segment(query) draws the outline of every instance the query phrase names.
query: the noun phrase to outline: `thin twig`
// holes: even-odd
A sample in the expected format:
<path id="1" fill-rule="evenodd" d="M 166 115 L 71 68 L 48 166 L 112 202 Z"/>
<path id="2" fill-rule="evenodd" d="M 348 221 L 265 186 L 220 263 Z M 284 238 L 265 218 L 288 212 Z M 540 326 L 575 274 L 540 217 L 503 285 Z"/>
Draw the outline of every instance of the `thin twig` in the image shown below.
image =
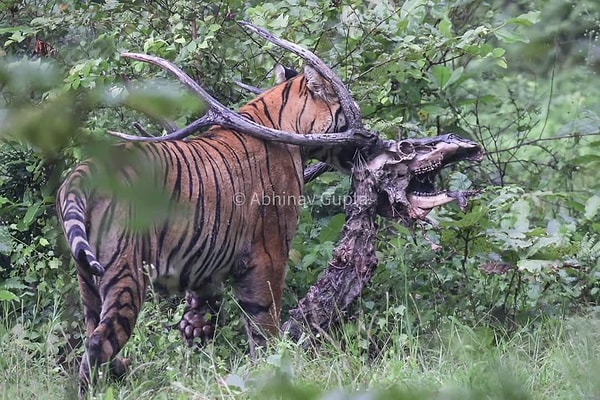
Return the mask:
<path id="1" fill-rule="evenodd" d="M 567 139 L 571 139 L 576 138 L 581 139 L 582 137 L 595 136 L 600 136 L 600 130 L 599 132 L 589 133 L 584 135 L 580 134 L 575 134 L 562 136 L 558 137 L 540 138 L 531 140 L 514 146 L 499 150 L 495 150 L 497 151 L 493 152 L 497 154 L 502 152 L 511 151 L 518 149 L 523 146 L 530 146 L 535 145 L 539 142 L 545 141 L 549 141 Z"/>

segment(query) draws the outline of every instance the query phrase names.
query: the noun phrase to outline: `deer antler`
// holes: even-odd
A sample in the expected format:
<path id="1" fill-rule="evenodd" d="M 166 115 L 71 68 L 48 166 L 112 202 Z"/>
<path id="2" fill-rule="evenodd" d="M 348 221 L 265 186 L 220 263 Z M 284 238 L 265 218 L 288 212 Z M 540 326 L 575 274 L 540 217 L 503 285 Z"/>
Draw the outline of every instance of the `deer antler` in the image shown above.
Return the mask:
<path id="1" fill-rule="evenodd" d="M 239 21 L 238 24 L 262 37 L 262 38 L 296 54 L 308 63 L 312 67 L 318 71 L 332 86 L 338 97 L 347 123 L 349 127 L 349 131 L 353 131 L 359 134 L 366 133 L 363 126 L 360 110 L 352 98 L 348 90 L 344 84 L 326 64 L 313 53 L 291 42 L 274 36 L 265 30 L 244 21 Z"/>
<path id="2" fill-rule="evenodd" d="M 120 56 L 153 64 L 166 70 L 207 103 L 208 109 L 205 115 L 183 128 L 161 137 L 145 137 L 135 136 L 113 131 L 107 133 L 120 138 L 132 141 L 161 141 L 182 139 L 192 134 L 202 127 L 213 125 L 219 125 L 246 133 L 266 140 L 306 146 L 333 146 L 348 145 L 362 148 L 380 140 L 375 132 L 366 130 L 363 126 L 358 108 L 352 99 L 347 89 L 335 74 L 313 53 L 285 40 L 277 38 L 263 30 L 245 22 L 239 22 L 242 26 L 256 33 L 262 37 L 302 57 L 326 79 L 330 81 L 339 98 L 348 126 L 347 131 L 324 134 L 296 134 L 265 127 L 247 119 L 228 109 L 209 94 L 196 82 L 178 67 L 172 63 L 159 57 L 135 53 L 122 53 Z"/>
<path id="3" fill-rule="evenodd" d="M 243 89 L 251 93 L 256 94 L 260 94 L 264 91 L 262 89 L 252 86 L 236 80 L 234 83 Z"/>

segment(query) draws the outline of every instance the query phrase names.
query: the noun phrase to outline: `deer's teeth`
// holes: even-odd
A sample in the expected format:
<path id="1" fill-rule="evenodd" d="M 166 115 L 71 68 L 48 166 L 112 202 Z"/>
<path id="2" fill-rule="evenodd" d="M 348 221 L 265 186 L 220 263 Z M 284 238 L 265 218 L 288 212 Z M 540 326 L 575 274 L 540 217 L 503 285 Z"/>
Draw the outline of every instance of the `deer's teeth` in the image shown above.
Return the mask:
<path id="1" fill-rule="evenodd" d="M 437 161 L 429 165 L 419 168 L 414 171 L 414 174 L 418 175 L 420 174 L 424 174 L 438 170 L 442 165 L 441 161 Z"/>
<path id="2" fill-rule="evenodd" d="M 419 191 L 411 193 L 415 196 L 422 197 L 434 197 L 445 193 L 445 191 L 428 192 L 424 192 Z"/>

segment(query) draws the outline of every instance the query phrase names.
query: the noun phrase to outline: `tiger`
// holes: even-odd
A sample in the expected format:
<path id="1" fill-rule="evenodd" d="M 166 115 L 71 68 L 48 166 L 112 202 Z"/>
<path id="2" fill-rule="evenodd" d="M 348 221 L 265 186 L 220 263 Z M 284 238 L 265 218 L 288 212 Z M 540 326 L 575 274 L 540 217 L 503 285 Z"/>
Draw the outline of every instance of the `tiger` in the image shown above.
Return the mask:
<path id="1" fill-rule="evenodd" d="M 215 315 L 223 295 L 223 284 L 226 279 L 232 282 L 235 297 L 241 308 L 251 354 L 269 338 L 278 334 L 284 281 L 291 240 L 296 232 L 301 202 L 297 200 L 303 191 L 303 168 L 307 155 L 297 146 L 262 140 L 232 129 L 212 125 L 207 131 L 188 140 L 118 143 L 111 146 L 112 162 L 108 163 L 97 158 L 87 159 L 73 168 L 58 190 L 56 198 L 57 215 L 75 264 L 85 323 L 85 351 L 80 363 L 79 376 L 80 394 L 85 392 L 92 382 L 95 371 L 102 365 L 108 364 L 112 373 L 123 375 L 130 362 L 118 355 L 131 336 L 149 286 L 168 294 L 185 294 L 187 299 L 180 327 L 184 340 L 190 345 L 196 338 L 203 342 L 213 336 Z M 302 72 L 288 79 L 279 67 L 278 83 L 240 108 L 238 113 L 248 119 L 267 127 L 300 134 L 341 132 L 346 128 L 346 121 L 337 96 L 330 83 L 313 68 L 307 65 Z M 106 171 L 130 196 L 143 195 L 145 187 L 161 188 L 167 199 L 166 205 L 140 205 L 99 182 Z M 135 223 L 146 207 L 154 216 L 144 227 Z"/>

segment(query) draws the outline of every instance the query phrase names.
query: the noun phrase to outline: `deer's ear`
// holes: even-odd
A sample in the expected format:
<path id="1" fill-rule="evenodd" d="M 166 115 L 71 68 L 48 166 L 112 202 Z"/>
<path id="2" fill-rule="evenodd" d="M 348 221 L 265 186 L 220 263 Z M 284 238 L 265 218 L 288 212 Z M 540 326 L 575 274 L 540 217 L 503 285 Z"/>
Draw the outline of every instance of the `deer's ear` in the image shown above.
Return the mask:
<path id="1" fill-rule="evenodd" d="M 334 101 L 338 98 L 330 83 L 325 79 L 313 68 L 309 66 L 305 66 L 304 70 L 304 74 L 306 79 L 308 90 L 318 97 L 326 101 Z"/>

